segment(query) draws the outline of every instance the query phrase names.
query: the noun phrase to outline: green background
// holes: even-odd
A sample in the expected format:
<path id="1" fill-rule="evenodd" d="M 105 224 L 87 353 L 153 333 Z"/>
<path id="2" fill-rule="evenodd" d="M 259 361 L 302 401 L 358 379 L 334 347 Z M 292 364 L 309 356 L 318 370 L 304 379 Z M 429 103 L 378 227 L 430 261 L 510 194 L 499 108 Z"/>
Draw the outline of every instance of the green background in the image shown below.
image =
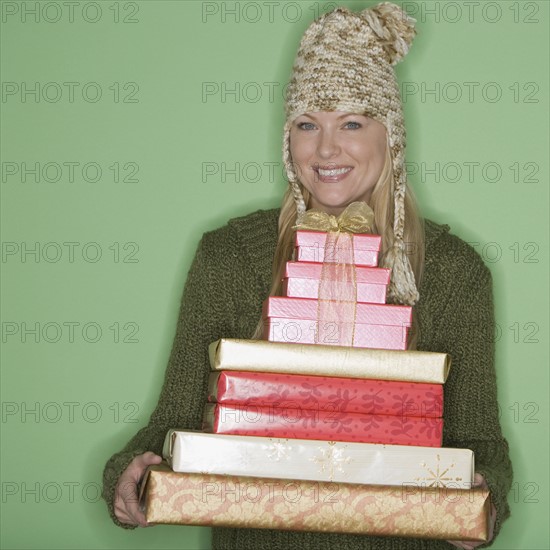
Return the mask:
<path id="1" fill-rule="evenodd" d="M 285 186 L 280 155 L 283 104 L 282 94 L 301 35 L 314 16 L 335 7 L 331 2 L 279 2 L 270 9 L 264 2 L 158 1 L 80 3 L 71 14 L 62 2 L 40 2 L 38 14 L 29 13 L 36 2 L 2 2 L 2 348 L 2 548 L 209 548 L 210 532 L 205 528 L 164 526 L 127 532 L 112 525 L 98 491 L 104 462 L 146 423 L 156 401 L 168 358 L 185 277 L 200 236 L 234 216 L 278 205 Z M 419 33 L 406 60 L 396 68 L 404 87 L 410 179 L 424 214 L 475 245 L 493 273 L 498 325 L 497 366 L 503 430 L 509 441 L 516 479 L 510 499 L 513 514 L 493 548 L 548 548 L 548 207 L 549 5 L 547 1 L 526 2 L 419 2 L 402 2 L 416 19 Z M 369 7 L 373 2 L 342 2 L 355 10 Z M 39 174 L 21 173 L 39 163 Z M 67 163 L 76 163 L 73 181 Z M 28 92 L 38 82 L 38 96 Z"/>

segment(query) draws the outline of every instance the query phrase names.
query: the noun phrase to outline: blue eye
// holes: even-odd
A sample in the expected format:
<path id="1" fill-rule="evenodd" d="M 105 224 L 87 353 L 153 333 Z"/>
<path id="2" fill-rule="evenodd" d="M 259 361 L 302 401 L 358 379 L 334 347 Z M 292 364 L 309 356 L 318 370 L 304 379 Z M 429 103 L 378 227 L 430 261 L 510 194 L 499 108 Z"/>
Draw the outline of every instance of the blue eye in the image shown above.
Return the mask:
<path id="1" fill-rule="evenodd" d="M 313 129 L 311 128 L 315 125 L 313 123 L 309 122 L 302 122 L 297 125 L 299 129 L 306 130 Z"/>
<path id="2" fill-rule="evenodd" d="M 353 121 L 349 121 L 346 125 L 346 126 L 353 125 L 355 126 L 351 129 L 357 129 L 361 128 L 361 124 L 359 122 Z"/>

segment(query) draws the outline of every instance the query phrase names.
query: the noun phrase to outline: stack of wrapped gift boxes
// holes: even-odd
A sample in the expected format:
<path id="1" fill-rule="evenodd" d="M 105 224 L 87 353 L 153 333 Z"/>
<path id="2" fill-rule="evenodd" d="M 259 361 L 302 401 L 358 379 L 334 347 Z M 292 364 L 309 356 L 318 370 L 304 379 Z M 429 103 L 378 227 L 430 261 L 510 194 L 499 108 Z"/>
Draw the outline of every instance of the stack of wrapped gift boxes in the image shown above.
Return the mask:
<path id="1" fill-rule="evenodd" d="M 377 267 L 380 237 L 376 235 L 353 235 L 356 288 L 355 323 L 351 347 L 331 338 L 318 342 L 318 299 L 326 233 L 297 231 L 297 261 L 287 262 L 283 297 L 269 297 L 263 306 L 265 341 L 222 339 L 210 345 L 211 376 L 204 418 L 204 432 L 169 430 L 163 452 L 167 464 L 149 468 L 142 493 L 148 522 L 318 531 L 459 540 L 487 541 L 489 493 L 481 488 L 471 488 L 474 472 L 473 452 L 467 449 L 442 448 L 443 386 L 451 364 L 448 354 L 405 350 L 411 319 L 411 307 L 386 304 L 386 290 L 390 276 L 389 270 Z"/>

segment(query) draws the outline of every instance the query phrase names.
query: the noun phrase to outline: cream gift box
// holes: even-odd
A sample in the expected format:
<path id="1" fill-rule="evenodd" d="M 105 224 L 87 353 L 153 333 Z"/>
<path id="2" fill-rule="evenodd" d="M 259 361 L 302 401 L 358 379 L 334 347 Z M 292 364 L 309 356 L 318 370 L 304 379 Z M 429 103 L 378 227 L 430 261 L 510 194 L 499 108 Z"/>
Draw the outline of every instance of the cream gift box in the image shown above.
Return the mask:
<path id="1" fill-rule="evenodd" d="M 189 431 L 170 430 L 166 437 L 162 454 L 175 472 L 218 474 L 223 475 L 243 475 L 255 477 L 278 478 L 377 485 L 396 485 L 407 484 L 420 487 L 448 487 L 468 489 L 472 486 L 474 471 L 474 453 L 468 449 L 463 449 L 339 442 L 317 440 L 285 439 L 251 436 L 211 434 Z"/>
<path id="2" fill-rule="evenodd" d="M 435 352 L 384 350 L 313 344 L 280 343 L 261 340 L 231 339 L 220 339 L 210 344 L 209 349 L 210 364 L 213 370 L 232 370 L 287 373 L 387 380 L 395 380 L 443 384 L 447 378 L 452 360 L 448 354 Z"/>

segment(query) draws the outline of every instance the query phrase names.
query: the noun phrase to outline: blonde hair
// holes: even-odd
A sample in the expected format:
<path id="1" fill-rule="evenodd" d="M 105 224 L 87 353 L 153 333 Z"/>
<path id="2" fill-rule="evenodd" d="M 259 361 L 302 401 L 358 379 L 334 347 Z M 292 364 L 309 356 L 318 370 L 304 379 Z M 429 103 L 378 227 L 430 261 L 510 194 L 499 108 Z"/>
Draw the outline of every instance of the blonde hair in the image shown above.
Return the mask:
<path id="1" fill-rule="evenodd" d="M 392 166 L 392 158 L 389 143 L 386 147 L 385 163 L 380 176 L 371 194 L 370 205 L 375 215 L 374 233 L 381 235 L 382 239 L 378 264 L 383 265 L 386 253 L 390 250 L 394 242 L 393 226 L 394 212 L 394 196 L 395 184 Z M 297 211 L 295 199 L 290 185 L 283 196 L 278 225 L 278 238 L 272 266 L 272 281 L 269 296 L 280 296 L 286 263 L 293 258 L 294 248 L 294 231 L 292 227 L 296 224 Z M 404 242 L 416 283 L 419 289 L 424 269 L 425 249 L 424 224 L 418 210 L 416 201 L 410 188 L 407 183 L 404 200 L 405 216 Z M 419 336 L 416 308 L 413 306 L 413 323 L 410 330 L 406 349 L 416 349 Z M 260 319 L 253 334 L 252 339 L 261 339 L 263 334 L 264 322 Z M 311 195 L 298 180 L 306 207 L 310 209 L 310 201 Z"/>

